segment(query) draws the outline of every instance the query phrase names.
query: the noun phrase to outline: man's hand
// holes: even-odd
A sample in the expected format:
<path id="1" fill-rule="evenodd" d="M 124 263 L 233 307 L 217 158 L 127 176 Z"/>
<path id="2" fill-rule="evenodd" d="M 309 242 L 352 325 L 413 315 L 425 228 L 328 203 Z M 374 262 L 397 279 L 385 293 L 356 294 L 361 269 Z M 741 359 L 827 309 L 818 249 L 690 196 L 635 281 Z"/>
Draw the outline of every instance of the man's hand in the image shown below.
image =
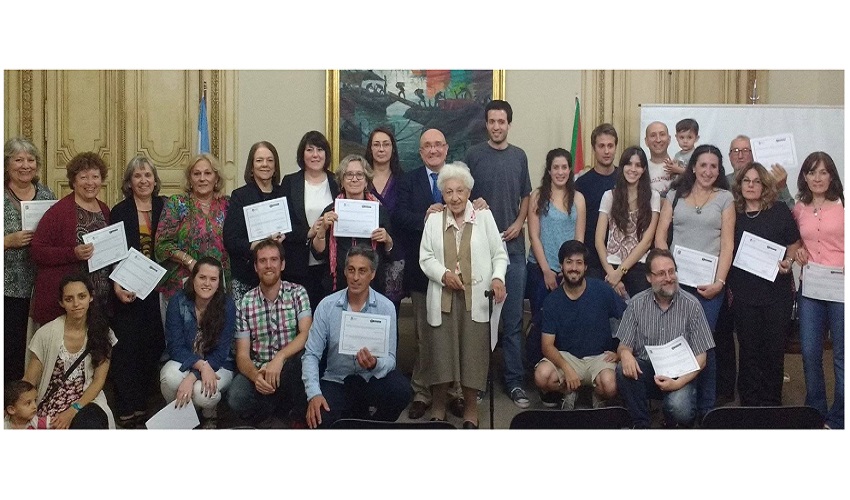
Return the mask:
<path id="1" fill-rule="evenodd" d="M 515 222 L 508 227 L 502 234 L 503 241 L 510 241 L 518 237 L 523 227 L 523 222 L 521 221 L 519 222 Z"/>
<path id="2" fill-rule="evenodd" d="M 786 187 L 787 181 L 787 171 L 779 164 L 773 164 L 771 167 L 771 173 L 775 180 L 777 191 L 781 190 Z"/>
<path id="3" fill-rule="evenodd" d="M 368 348 L 364 347 L 359 350 L 356 356 L 356 359 L 359 365 L 364 369 L 368 370 L 372 370 L 376 367 L 377 363 L 377 358 L 371 354 Z"/>
<path id="4" fill-rule="evenodd" d="M 571 392 L 575 392 L 580 388 L 581 384 L 581 380 L 577 373 L 568 365 L 564 368 L 564 384 L 567 389 Z"/>
<path id="5" fill-rule="evenodd" d="M 427 219 L 431 214 L 436 213 L 442 212 L 444 209 L 444 205 L 439 203 L 435 203 L 431 205 L 430 205 L 425 214 L 425 219 Z"/>
<path id="6" fill-rule="evenodd" d="M 664 170 L 669 174 L 674 175 L 678 175 L 684 173 L 684 167 L 678 162 L 668 157 L 664 161 Z"/>
<path id="7" fill-rule="evenodd" d="M 655 375 L 654 380 L 657 386 L 661 391 L 666 392 L 672 392 L 680 389 L 684 385 L 678 380 L 673 379 L 665 376 L 659 375 Z"/>
<path id="8" fill-rule="evenodd" d="M 270 395 L 275 392 L 275 388 L 266 380 L 265 375 L 266 367 L 264 366 L 259 369 L 256 377 L 254 380 L 254 384 L 255 388 L 260 394 L 265 395 Z"/>
<path id="9" fill-rule="evenodd" d="M 280 375 L 285 361 L 281 358 L 275 357 L 264 366 L 263 377 L 267 383 L 271 386 L 273 391 L 279 387 L 280 379 Z"/>
<path id="10" fill-rule="evenodd" d="M 476 210 L 482 210 L 489 209 L 489 206 L 484 198 L 479 197 L 479 198 L 473 201 L 473 209 Z"/>
<path id="11" fill-rule="evenodd" d="M 325 399 L 322 395 L 318 395 L 309 400 L 306 417 L 308 428 L 315 429 L 322 423 L 321 414 L 321 410 L 330 411 L 330 409 Z"/>
<path id="12" fill-rule="evenodd" d="M 621 357 L 621 363 L 624 376 L 638 381 L 638 377 L 642 372 L 633 354 L 627 350 L 623 350 Z"/>

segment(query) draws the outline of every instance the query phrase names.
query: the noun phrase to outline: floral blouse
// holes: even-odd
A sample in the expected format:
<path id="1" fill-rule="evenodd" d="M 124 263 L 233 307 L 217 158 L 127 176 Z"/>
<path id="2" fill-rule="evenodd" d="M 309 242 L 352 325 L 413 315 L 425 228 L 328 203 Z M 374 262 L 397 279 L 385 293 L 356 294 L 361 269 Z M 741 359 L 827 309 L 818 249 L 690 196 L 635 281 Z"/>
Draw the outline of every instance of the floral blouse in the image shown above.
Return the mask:
<path id="1" fill-rule="evenodd" d="M 183 251 L 197 260 L 205 256 L 211 256 L 221 261 L 224 271 L 225 287 L 230 288 L 230 261 L 225 249 L 222 230 L 226 213 L 230 200 L 228 196 L 222 196 L 212 199 L 208 216 L 196 205 L 194 199 L 189 194 L 178 194 L 170 197 L 165 203 L 156 232 L 155 258 L 170 271 L 158 290 L 166 299 L 170 299 L 182 286 L 183 280 L 191 274 L 186 267 L 168 260 L 174 252 Z"/>
<path id="2" fill-rule="evenodd" d="M 30 298 L 32 294 L 35 278 L 35 267 L 31 260 L 29 247 L 13 248 L 4 251 L 4 295 L 9 297 Z M 20 204 L 9 192 L 5 187 L 4 192 L 4 201 L 3 218 L 4 236 L 22 230 L 21 209 Z M 37 184 L 34 200 L 56 200 L 55 196 L 51 190 L 42 184 Z"/>

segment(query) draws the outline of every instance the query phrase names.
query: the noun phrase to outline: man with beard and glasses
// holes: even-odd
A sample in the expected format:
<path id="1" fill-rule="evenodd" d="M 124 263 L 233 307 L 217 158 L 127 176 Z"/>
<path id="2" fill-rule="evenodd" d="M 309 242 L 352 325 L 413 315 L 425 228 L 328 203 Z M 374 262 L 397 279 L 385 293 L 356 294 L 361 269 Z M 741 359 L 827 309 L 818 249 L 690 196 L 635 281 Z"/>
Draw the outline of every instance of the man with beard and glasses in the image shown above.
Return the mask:
<path id="1" fill-rule="evenodd" d="M 593 406 L 598 407 L 616 395 L 617 390 L 615 373 L 617 358 L 616 350 L 617 340 L 613 338 L 610 323 L 611 318 L 621 318 L 626 307 L 625 302 L 613 289 L 601 280 L 593 278 L 586 278 L 588 251 L 584 244 L 576 240 L 563 242 L 558 257 L 561 263 L 564 280 L 559 290 L 555 290 L 545 299 L 542 311 L 542 350 L 544 357 L 535 367 L 535 383 L 542 392 L 541 398 L 545 406 L 554 407 L 563 398 L 561 409 L 570 410 L 574 408 L 579 388 L 584 385 L 593 387 Z"/>
<path id="2" fill-rule="evenodd" d="M 668 250 L 652 249 L 646 258 L 647 276 L 652 288 L 636 294 L 631 300 L 624 314 L 616 335 L 620 342 L 617 352 L 621 360 L 616 370 L 616 381 L 619 392 L 632 418 L 635 428 L 650 428 L 649 398 L 661 399 L 666 427 L 690 427 L 694 422 L 697 412 L 697 393 L 695 381 L 706 364 L 706 352 L 715 346 L 703 308 L 695 297 L 679 289 L 674 258 Z M 656 374 L 645 347 L 666 344 L 680 336 L 684 337 L 696 357 L 699 370 L 674 378 Z"/>

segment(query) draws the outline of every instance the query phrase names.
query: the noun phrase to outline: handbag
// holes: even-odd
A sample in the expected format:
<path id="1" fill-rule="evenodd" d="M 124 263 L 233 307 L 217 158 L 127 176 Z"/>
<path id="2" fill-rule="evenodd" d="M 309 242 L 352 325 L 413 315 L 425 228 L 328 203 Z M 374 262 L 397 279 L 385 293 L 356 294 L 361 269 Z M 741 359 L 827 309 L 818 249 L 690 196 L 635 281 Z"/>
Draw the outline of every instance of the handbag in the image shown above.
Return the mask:
<path id="1" fill-rule="evenodd" d="M 671 220 L 670 224 L 668 227 L 667 241 L 668 249 L 671 247 L 673 238 L 673 221 L 672 217 L 673 217 L 676 206 L 680 198 L 678 191 L 675 191 L 674 200 L 672 201 Z"/>
<path id="2" fill-rule="evenodd" d="M 57 384 L 52 385 L 47 391 L 39 404 L 39 408 L 48 401 L 49 401 L 53 394 L 67 379 L 80 364 L 90 352 L 91 350 L 88 345 L 81 354 L 62 375 Z"/>

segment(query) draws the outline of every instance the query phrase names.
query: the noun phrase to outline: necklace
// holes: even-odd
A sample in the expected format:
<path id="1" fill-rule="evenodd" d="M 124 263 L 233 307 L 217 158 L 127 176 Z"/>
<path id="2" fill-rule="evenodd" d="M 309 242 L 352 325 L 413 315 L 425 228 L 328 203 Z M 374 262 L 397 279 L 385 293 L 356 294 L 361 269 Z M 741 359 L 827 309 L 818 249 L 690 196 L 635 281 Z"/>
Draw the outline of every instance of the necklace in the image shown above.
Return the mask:
<path id="1" fill-rule="evenodd" d="M 710 190 L 706 199 L 700 204 L 695 204 L 695 210 L 697 214 L 701 214 L 702 210 L 709 201 L 714 190 Z M 695 193 L 694 200 L 696 203 L 696 195 Z"/>
<path id="2" fill-rule="evenodd" d="M 824 202 L 819 205 L 820 206 L 815 206 L 813 203 L 813 213 L 815 217 L 819 217 L 822 210 L 825 202 Z"/>
<path id="3" fill-rule="evenodd" d="M 746 212 L 746 216 L 750 219 L 754 219 L 758 217 L 760 214 L 762 210 L 759 210 L 755 213 L 756 214 L 751 216 L 748 212 Z"/>

